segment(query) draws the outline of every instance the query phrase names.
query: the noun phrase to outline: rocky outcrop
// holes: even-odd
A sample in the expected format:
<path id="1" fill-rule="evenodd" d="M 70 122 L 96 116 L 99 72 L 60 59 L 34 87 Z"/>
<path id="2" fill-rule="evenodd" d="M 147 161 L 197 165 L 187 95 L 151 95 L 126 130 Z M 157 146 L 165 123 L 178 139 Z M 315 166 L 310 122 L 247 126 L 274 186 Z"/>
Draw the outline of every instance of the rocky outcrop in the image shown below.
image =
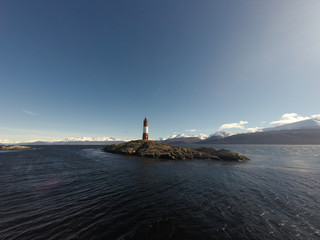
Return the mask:
<path id="1" fill-rule="evenodd" d="M 13 146 L 2 146 L 1 145 L 0 150 L 23 150 L 32 149 L 31 147 L 27 146 L 11 145 Z"/>
<path id="2" fill-rule="evenodd" d="M 244 156 L 234 152 L 227 150 L 219 150 L 212 148 L 203 148 L 193 149 L 182 147 L 172 146 L 149 140 L 138 140 L 136 141 L 132 141 L 125 143 L 115 144 L 106 146 L 103 150 L 107 152 L 123 154 L 132 155 L 150 158 L 165 159 L 175 160 L 182 159 L 180 160 L 189 159 L 211 159 L 216 160 L 239 161 L 245 161 L 250 160 Z"/>
<path id="3" fill-rule="evenodd" d="M 249 159 L 245 156 L 241 154 L 228 150 L 224 149 L 220 149 L 204 147 L 200 147 L 202 148 L 197 148 L 196 150 L 201 152 L 205 152 L 212 155 L 216 156 L 221 159 L 223 160 L 236 161 L 248 161 Z"/>

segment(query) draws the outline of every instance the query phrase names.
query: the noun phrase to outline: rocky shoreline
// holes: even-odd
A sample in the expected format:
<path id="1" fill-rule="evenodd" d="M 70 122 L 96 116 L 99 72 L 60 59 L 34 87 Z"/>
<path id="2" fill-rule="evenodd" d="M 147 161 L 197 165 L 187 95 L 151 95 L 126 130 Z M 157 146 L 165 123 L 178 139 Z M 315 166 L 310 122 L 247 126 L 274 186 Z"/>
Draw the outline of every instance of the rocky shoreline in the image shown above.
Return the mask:
<path id="1" fill-rule="evenodd" d="M 0 150 L 23 150 L 32 149 L 32 147 L 27 146 L 13 145 L 9 146 L 5 145 L 6 146 L 2 146 L 1 145 Z"/>
<path id="2" fill-rule="evenodd" d="M 149 158 L 163 159 L 174 160 L 197 159 L 208 159 L 224 161 L 250 161 L 246 156 L 233 152 L 229 150 L 203 147 L 195 149 L 192 149 L 184 147 L 171 146 L 169 145 L 150 140 L 137 140 L 124 143 L 109 145 L 102 149 L 105 151 L 111 153 L 131 155 Z"/>

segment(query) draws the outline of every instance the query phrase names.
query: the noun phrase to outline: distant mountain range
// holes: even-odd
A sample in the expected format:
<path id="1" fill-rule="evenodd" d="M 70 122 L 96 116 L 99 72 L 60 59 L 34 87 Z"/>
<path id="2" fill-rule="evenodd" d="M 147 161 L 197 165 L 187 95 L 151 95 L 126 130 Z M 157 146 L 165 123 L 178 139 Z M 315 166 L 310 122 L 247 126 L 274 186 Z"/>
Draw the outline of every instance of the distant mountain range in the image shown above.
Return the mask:
<path id="1" fill-rule="evenodd" d="M 318 119 L 312 118 L 314 119 L 310 119 L 296 122 L 282 125 L 263 129 L 264 132 L 269 131 L 274 131 L 287 130 L 291 130 L 310 129 L 319 129 L 320 127 L 320 119 Z"/>
<path id="2" fill-rule="evenodd" d="M 181 137 L 180 135 L 173 136 L 163 141 L 164 143 L 173 144 L 320 144 L 320 119 L 309 119 L 301 121 L 282 125 L 269 128 L 263 129 L 257 132 L 251 133 L 230 133 L 222 131 L 209 135 L 206 139 L 201 139 L 196 136 L 185 136 Z"/>
<path id="3" fill-rule="evenodd" d="M 230 132 L 221 131 L 219 131 L 213 134 L 209 135 L 209 137 L 201 141 L 202 143 L 206 143 L 206 142 L 210 143 L 212 141 L 216 141 L 220 139 L 222 139 L 235 135 L 240 134 L 235 132 L 228 133 Z"/>
<path id="4" fill-rule="evenodd" d="M 69 138 L 59 141 L 39 141 L 31 142 L 19 143 L 19 145 L 105 145 L 119 143 L 125 142 L 131 140 L 125 140 L 113 138 L 106 137 L 102 138 L 90 137 L 84 137 L 80 138 Z M 1 144 L 0 142 L 0 145 L 7 145 L 5 144 Z"/>
<path id="5" fill-rule="evenodd" d="M 210 142 L 205 140 L 196 143 L 205 144 L 303 144 L 307 145 L 312 144 L 320 144 L 320 129 L 299 129 L 297 130 L 287 130 L 269 131 L 263 132 L 247 133 L 239 134 L 224 138 L 211 140 Z"/>
<path id="6" fill-rule="evenodd" d="M 161 138 L 156 141 L 163 142 L 161 143 L 180 145 L 178 144 L 320 144 L 320 119 L 313 118 L 306 120 L 263 129 L 257 132 L 251 133 L 230 133 L 222 131 L 217 132 L 208 136 L 203 134 L 195 135 L 183 134 L 173 135 L 168 138 Z M 47 142 L 45 141 L 38 141 L 30 143 L 20 143 L 18 144 L 31 145 L 105 145 L 131 141 L 129 140 L 118 139 L 109 137 L 101 138 L 96 138 L 84 137 L 82 138 L 70 138 L 60 141 Z"/>
<path id="7" fill-rule="evenodd" d="M 310 119 L 306 120 L 282 125 L 264 129 L 258 132 L 250 133 L 243 133 L 225 137 L 213 139 L 208 138 L 202 141 L 196 142 L 202 144 L 320 144 L 320 119 Z"/>
<path id="8" fill-rule="evenodd" d="M 179 135 L 173 135 L 166 139 L 165 138 L 161 138 L 156 141 L 158 141 L 167 144 L 189 144 L 198 142 L 207 138 L 208 138 L 208 136 L 203 134 L 197 135 L 181 134 L 177 134 Z"/>
<path id="9" fill-rule="evenodd" d="M 161 143 L 170 144 L 190 144 L 199 142 L 203 141 L 204 142 L 208 140 L 219 139 L 234 135 L 238 133 L 229 133 L 224 131 L 221 131 L 217 132 L 208 136 L 208 135 L 201 134 L 199 135 L 191 135 L 183 134 L 173 135 L 170 137 L 166 139 L 161 139 L 157 140 L 163 142 Z"/>

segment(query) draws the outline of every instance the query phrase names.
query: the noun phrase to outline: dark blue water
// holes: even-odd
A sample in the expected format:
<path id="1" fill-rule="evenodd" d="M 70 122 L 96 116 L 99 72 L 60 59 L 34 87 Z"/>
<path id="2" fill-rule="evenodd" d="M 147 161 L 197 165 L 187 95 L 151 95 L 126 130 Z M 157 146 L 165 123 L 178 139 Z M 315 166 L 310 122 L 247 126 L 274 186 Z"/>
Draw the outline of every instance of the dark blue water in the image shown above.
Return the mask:
<path id="1" fill-rule="evenodd" d="M 157 161 L 101 152 L 99 146 L 40 146 L 33 150 L 25 151 L 8 151 L 0 152 L 0 239 L 320 239 L 320 146 L 279 146 L 229 145 L 228 148 L 247 155 L 252 161 L 247 163 L 224 163 L 205 160 L 171 161 Z"/>

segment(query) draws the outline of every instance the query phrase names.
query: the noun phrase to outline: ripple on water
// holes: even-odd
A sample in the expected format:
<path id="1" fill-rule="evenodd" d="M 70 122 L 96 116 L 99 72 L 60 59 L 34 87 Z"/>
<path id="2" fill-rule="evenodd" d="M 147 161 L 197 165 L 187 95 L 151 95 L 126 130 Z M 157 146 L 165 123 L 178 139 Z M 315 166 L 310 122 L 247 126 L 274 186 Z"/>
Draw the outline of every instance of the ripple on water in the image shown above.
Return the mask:
<path id="1" fill-rule="evenodd" d="M 160 161 L 110 154 L 100 150 L 101 146 L 44 146 L 31 151 L 1 152 L 0 160 L 0 239 L 236 239 L 319 239 L 320 229 L 320 194 L 318 190 L 320 179 L 320 172 L 319 146 L 243 146 L 233 145 L 231 150 L 237 151 L 249 156 L 251 161 L 247 163 L 226 163 L 201 160 L 176 161 Z"/>

